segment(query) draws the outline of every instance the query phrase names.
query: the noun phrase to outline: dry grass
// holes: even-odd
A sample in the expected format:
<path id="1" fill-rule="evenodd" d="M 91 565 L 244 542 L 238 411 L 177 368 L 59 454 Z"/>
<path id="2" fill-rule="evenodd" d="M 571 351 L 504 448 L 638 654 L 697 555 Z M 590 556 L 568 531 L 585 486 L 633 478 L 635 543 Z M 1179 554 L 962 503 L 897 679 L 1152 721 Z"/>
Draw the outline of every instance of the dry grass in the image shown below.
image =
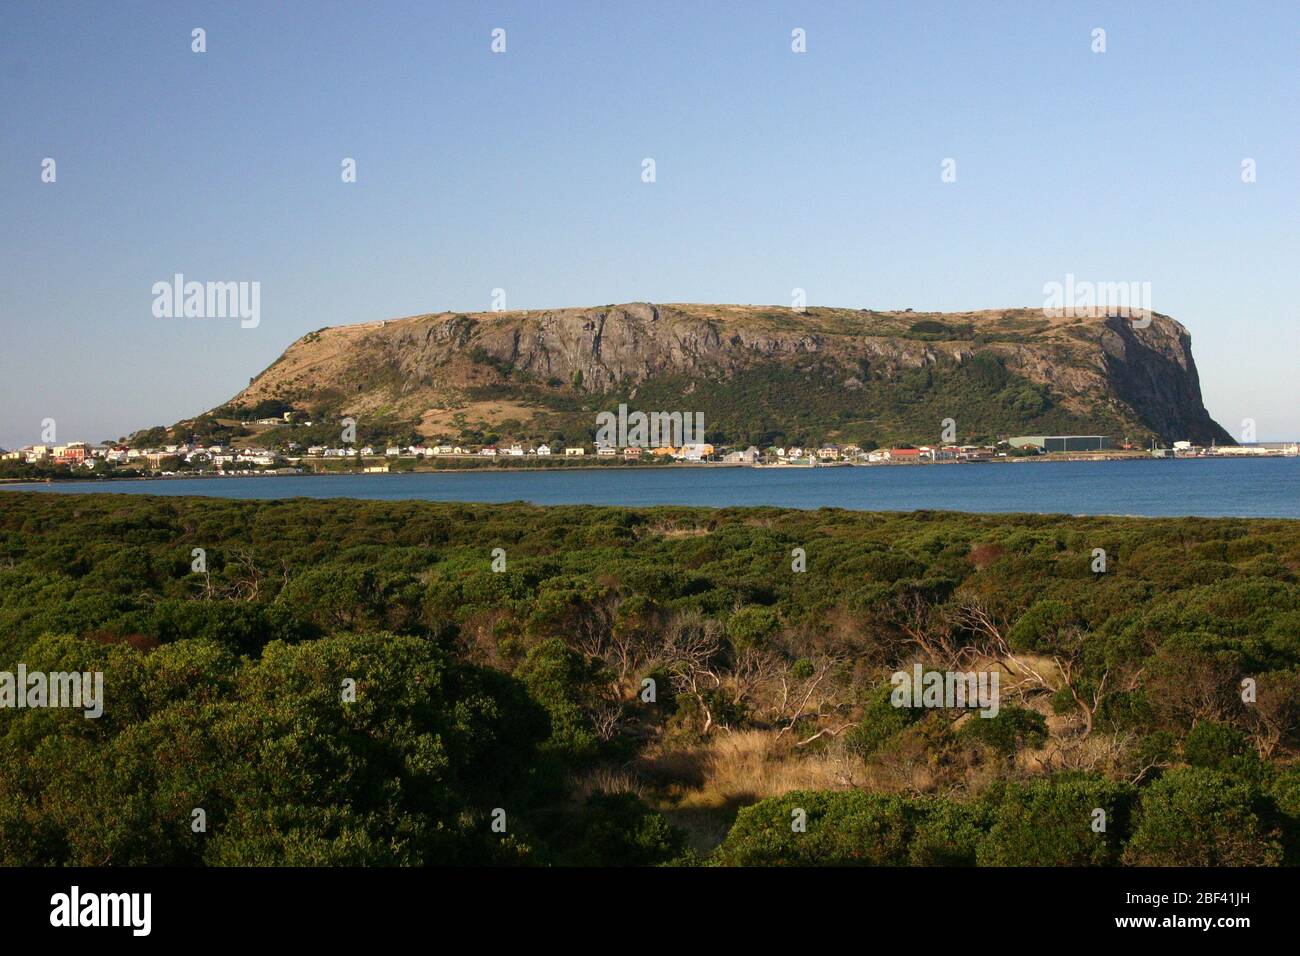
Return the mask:
<path id="1" fill-rule="evenodd" d="M 537 407 L 509 401 L 498 400 L 468 403 L 456 408 L 429 408 L 423 411 L 417 430 L 422 437 L 459 431 L 460 426 L 455 419 L 462 415 L 465 422 L 478 426 L 494 426 L 511 419 L 526 421 L 538 412 Z"/>
<path id="2" fill-rule="evenodd" d="M 1096 732 L 1085 738 L 1071 734 L 1058 736 L 1054 731 L 1042 748 L 1021 750 L 1017 755 L 1017 768 L 1027 775 L 1034 775 L 1074 770 L 1083 770 L 1111 775 L 1119 773 L 1133 745 L 1132 735 L 1121 735 Z"/>
<path id="3" fill-rule="evenodd" d="M 667 750 L 638 759 L 635 769 L 679 808 L 717 809 L 738 807 L 795 790 L 806 789 L 835 790 L 851 789 L 866 782 L 862 761 L 834 746 L 819 750 L 799 751 L 788 737 L 778 737 L 776 731 L 750 730 L 716 734 L 697 748 Z"/>
<path id="4" fill-rule="evenodd" d="M 711 533 L 707 527 L 696 525 L 680 525 L 675 521 L 661 521 L 650 526 L 645 530 L 648 534 L 670 539 L 705 536 Z"/>
<path id="5" fill-rule="evenodd" d="M 600 766 L 573 778 L 571 792 L 577 802 L 584 802 L 593 794 L 616 794 L 629 793 L 641 798 L 646 797 L 646 785 L 636 774 L 624 769 L 605 766 Z"/>
<path id="6" fill-rule="evenodd" d="M 1050 734 L 1044 747 L 1020 751 L 1012 766 L 969 743 L 945 747 L 940 760 L 935 738 L 918 727 L 902 734 L 865 760 L 847 750 L 841 738 L 827 737 L 812 746 L 799 748 L 794 737 L 771 728 L 716 732 L 703 740 L 661 739 L 624 767 L 593 770 L 576 782 L 580 800 L 594 792 L 635 793 L 686 832 L 689 845 L 705 852 L 723 840 L 740 808 L 797 790 L 841 791 L 855 789 L 910 795 L 980 793 L 997 780 L 1009 777 L 1031 777 L 1063 769 L 1086 768 L 1101 771 L 1112 770 L 1129 742 L 1098 733 L 1085 740 L 1079 737 L 1081 723 L 1074 713 L 1059 715 L 1050 712 L 1044 681 L 1051 685 L 1062 678 L 1051 659 L 1024 654 L 1018 667 L 1009 661 L 1001 676 L 1002 707 L 1020 705 L 1045 714 Z M 971 667 L 996 667 L 990 660 L 974 660 Z"/>

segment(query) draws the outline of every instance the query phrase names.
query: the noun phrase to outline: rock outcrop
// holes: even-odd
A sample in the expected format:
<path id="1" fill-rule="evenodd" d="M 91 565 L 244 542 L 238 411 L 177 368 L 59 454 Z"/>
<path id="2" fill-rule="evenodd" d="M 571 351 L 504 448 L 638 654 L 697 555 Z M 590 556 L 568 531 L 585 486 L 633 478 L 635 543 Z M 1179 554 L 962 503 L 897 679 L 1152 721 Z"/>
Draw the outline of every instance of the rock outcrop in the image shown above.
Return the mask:
<path id="1" fill-rule="evenodd" d="M 277 399 L 320 416 L 341 415 L 414 424 L 423 435 L 451 434 L 469 425 L 508 425 L 520 433 L 591 419 L 590 411 L 639 394 L 661 407 L 699 410 L 729 438 L 790 437 L 937 440 L 940 418 L 953 417 L 965 438 L 1069 429 L 1147 440 L 1233 441 L 1204 409 L 1187 329 L 1166 315 L 1153 315 L 1148 325 L 1120 317 L 1048 318 L 1040 310 L 1018 309 L 945 314 L 813 308 L 800 312 L 778 307 L 631 303 L 604 307 L 473 314 L 443 313 L 318 330 L 300 339 L 226 406 L 227 411 Z"/>

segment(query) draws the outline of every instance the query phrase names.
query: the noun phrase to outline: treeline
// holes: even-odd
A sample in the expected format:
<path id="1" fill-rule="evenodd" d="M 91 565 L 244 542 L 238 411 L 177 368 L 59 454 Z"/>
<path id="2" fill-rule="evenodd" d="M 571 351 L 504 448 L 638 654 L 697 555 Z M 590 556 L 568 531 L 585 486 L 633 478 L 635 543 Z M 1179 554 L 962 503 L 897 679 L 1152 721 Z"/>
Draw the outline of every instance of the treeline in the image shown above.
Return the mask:
<path id="1" fill-rule="evenodd" d="M 250 501 L 0 492 L 0 670 L 104 672 L 106 703 L 101 719 L 62 709 L 0 710 L 0 863 L 509 864 L 1279 864 L 1300 856 L 1300 773 L 1295 769 L 1300 692 L 1300 523 L 1284 521 L 861 513 L 830 510 L 551 507 L 330 500 Z M 917 663 L 940 671 L 998 671 L 1003 695 L 998 716 L 892 706 L 889 675 Z M 761 746 L 764 779 L 712 798 L 721 747 Z M 818 783 L 816 789 L 768 781 L 777 768 Z"/>
<path id="2" fill-rule="evenodd" d="M 862 792 L 795 792 L 743 809 L 715 857 L 721 865 L 872 866 L 1271 866 L 1300 863 L 1300 775 L 1290 772 L 1271 776 L 1269 786 L 1261 786 L 1259 778 L 1200 766 L 1173 769 L 1143 788 L 1079 772 L 1029 781 L 998 783 L 968 803 L 935 796 L 910 797 Z"/>

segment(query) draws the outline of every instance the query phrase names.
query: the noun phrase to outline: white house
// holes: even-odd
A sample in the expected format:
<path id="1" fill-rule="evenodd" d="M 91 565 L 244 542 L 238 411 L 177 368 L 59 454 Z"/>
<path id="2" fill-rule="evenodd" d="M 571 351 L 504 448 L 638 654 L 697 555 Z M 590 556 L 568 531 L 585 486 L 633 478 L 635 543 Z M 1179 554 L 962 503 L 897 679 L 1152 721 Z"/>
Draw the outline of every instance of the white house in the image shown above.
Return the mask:
<path id="1" fill-rule="evenodd" d="M 681 451 L 681 457 L 688 461 L 692 461 L 696 462 L 704 460 L 715 451 L 711 444 L 703 443 L 696 443 L 683 445 Z"/>

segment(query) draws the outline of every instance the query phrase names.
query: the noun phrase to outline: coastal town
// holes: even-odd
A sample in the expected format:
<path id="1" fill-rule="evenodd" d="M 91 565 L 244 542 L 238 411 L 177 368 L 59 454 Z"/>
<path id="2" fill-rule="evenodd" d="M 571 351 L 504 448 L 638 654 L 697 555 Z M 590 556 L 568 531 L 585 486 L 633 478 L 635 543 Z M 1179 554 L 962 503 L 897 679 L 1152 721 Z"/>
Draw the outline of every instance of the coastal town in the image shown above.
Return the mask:
<path id="1" fill-rule="evenodd" d="M 375 446 L 350 444 L 301 446 L 291 441 L 272 447 L 187 443 L 135 447 L 128 442 L 100 443 L 33 444 L 14 450 L 0 450 L 0 471 L 12 480 L 14 466 L 32 466 L 60 477 L 168 477 L 311 473 L 315 472 L 386 473 L 461 467 L 597 466 L 617 464 L 655 466 L 677 464 L 711 466 L 792 467 L 902 465 L 1047 460 L 1110 460 L 1153 457 L 1171 459 L 1196 458 L 1293 457 L 1300 455 L 1300 441 L 1201 446 L 1187 441 L 1144 447 L 1103 436 L 1062 435 L 1058 436 L 1014 436 L 996 443 L 979 445 L 924 444 L 868 449 L 855 444 L 824 443 L 813 446 L 735 447 L 704 442 L 648 447 L 599 444 L 552 447 L 545 443 L 517 443 L 474 446 L 449 443 Z"/>

